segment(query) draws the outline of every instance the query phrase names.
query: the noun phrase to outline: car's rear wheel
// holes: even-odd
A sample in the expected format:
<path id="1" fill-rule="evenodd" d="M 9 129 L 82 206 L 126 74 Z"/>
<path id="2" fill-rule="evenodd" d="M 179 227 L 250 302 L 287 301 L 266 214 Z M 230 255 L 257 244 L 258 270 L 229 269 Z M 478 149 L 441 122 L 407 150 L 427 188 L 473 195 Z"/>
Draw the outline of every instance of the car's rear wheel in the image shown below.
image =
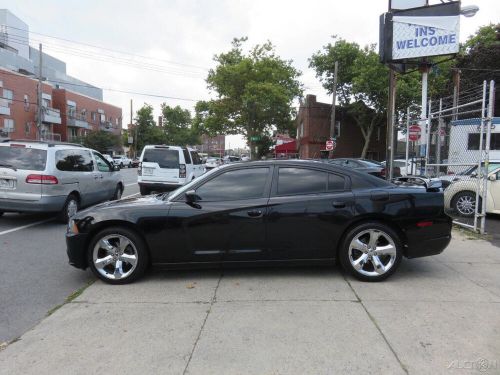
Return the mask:
<path id="1" fill-rule="evenodd" d="M 469 191 L 463 191 L 456 194 L 453 199 L 452 204 L 453 209 L 461 216 L 466 217 L 473 217 L 475 213 L 476 203 L 476 193 Z M 481 203 L 479 206 L 479 210 L 480 212 Z"/>
<path id="2" fill-rule="evenodd" d="M 132 163 L 129 163 L 128 166 L 128 168 L 132 168 Z"/>
<path id="3" fill-rule="evenodd" d="M 121 169 L 124 168 L 124 164 L 122 163 L 120 163 L 120 167 Z"/>
<path id="4" fill-rule="evenodd" d="M 59 220 L 64 223 L 68 223 L 69 219 L 78 212 L 80 206 L 79 205 L 79 201 L 78 199 L 74 194 L 70 194 L 67 198 L 62 210 L 59 215 Z"/>
<path id="5" fill-rule="evenodd" d="M 397 233 L 390 227 L 380 223 L 372 222 L 358 225 L 350 230 L 346 235 L 339 253 L 340 261 L 344 269 L 358 279 L 364 281 L 380 281 L 386 279 L 395 272 L 401 262 L 402 254 L 402 243 Z"/>
<path id="6" fill-rule="evenodd" d="M 148 188 L 144 186 L 140 186 L 139 189 L 140 187 L 140 194 L 142 195 L 146 195 L 150 194 L 150 192 L 149 188 Z"/>
<path id="7" fill-rule="evenodd" d="M 121 199 L 123 191 L 120 183 L 116 187 L 114 194 L 112 198 L 112 200 L 117 200 Z"/>
<path id="8" fill-rule="evenodd" d="M 111 284 L 124 284 L 132 282 L 143 275 L 147 267 L 149 255 L 145 243 L 140 236 L 130 229 L 118 227 L 112 227 L 100 231 L 93 239 L 90 243 L 88 250 L 88 263 L 93 273 L 100 279 Z"/>

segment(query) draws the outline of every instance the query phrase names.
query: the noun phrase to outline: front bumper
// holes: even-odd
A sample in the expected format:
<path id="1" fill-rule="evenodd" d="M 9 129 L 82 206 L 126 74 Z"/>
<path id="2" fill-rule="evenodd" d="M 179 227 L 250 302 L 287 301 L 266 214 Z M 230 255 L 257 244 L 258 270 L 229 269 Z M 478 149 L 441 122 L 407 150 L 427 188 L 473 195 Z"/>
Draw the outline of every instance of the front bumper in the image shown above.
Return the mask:
<path id="1" fill-rule="evenodd" d="M 85 269 L 88 267 L 86 254 L 88 234 L 84 233 L 74 234 L 70 233 L 66 233 L 66 237 L 67 253 L 69 260 L 69 264 L 77 268 Z"/>
<path id="2" fill-rule="evenodd" d="M 4 199 L 0 199 L 0 211 L 9 212 L 56 212 L 61 211 L 65 203 L 67 196 L 46 196 L 38 200 L 34 201 L 22 200 Z"/>

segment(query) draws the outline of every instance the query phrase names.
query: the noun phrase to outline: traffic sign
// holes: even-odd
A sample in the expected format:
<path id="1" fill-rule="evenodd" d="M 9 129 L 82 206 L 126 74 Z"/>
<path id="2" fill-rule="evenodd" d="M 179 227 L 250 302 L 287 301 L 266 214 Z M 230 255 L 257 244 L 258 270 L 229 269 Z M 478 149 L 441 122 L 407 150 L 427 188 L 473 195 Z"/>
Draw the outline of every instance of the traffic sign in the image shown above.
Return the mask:
<path id="1" fill-rule="evenodd" d="M 327 151 L 331 151 L 335 150 L 336 146 L 336 141 L 331 139 L 326 141 L 326 149 Z"/>
<path id="2" fill-rule="evenodd" d="M 413 125 L 409 127 L 409 140 L 412 141 L 418 141 L 421 137 L 421 130 L 420 126 L 417 125 Z"/>

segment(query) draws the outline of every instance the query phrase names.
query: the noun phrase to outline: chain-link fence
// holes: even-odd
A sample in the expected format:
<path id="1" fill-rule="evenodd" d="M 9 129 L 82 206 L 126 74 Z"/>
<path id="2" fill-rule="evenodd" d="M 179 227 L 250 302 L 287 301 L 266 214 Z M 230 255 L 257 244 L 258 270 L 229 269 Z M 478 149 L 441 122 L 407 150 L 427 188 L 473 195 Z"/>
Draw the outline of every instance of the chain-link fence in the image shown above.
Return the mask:
<path id="1" fill-rule="evenodd" d="M 412 174 L 441 180 L 444 190 L 446 212 L 453 217 L 456 223 L 484 233 L 486 212 L 492 212 L 496 209 L 500 211 L 500 181 L 496 182 L 496 178 L 500 175 L 500 119 L 493 118 L 494 108 L 494 81 L 482 85 L 452 96 L 429 102 L 426 126 L 408 109 L 406 136 L 405 170 Z M 488 188 L 493 190 L 488 194 Z"/>

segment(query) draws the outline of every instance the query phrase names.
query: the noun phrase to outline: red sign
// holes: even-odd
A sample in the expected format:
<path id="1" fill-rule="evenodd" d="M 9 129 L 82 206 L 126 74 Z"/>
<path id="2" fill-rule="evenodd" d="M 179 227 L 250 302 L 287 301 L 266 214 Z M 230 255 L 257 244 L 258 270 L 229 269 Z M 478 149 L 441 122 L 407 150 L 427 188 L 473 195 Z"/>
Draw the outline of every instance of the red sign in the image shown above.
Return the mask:
<path id="1" fill-rule="evenodd" d="M 418 141 L 421 137 L 421 130 L 420 126 L 417 125 L 413 125 L 409 127 L 409 140 L 412 141 Z"/>
<path id="2" fill-rule="evenodd" d="M 336 142 L 335 141 L 330 139 L 326 141 L 326 149 L 327 151 L 331 151 L 335 150 L 336 146 Z"/>

